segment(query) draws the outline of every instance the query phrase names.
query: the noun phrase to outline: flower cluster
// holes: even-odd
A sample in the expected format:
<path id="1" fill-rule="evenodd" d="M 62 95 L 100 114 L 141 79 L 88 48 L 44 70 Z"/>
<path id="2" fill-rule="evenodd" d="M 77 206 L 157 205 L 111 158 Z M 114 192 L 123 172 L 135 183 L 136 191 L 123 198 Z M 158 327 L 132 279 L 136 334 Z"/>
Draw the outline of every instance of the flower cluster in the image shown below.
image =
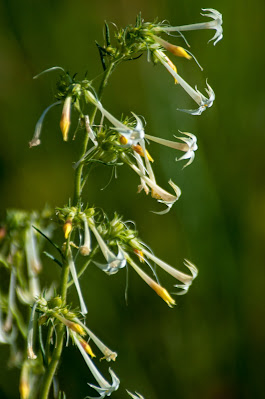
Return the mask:
<path id="1" fill-rule="evenodd" d="M 134 229 L 130 228 L 130 224 L 123 221 L 116 213 L 111 221 L 105 214 L 102 221 L 102 215 L 99 215 L 94 208 L 89 208 L 81 213 L 75 208 L 66 208 L 57 209 L 57 213 L 58 219 L 62 221 L 65 238 L 69 238 L 69 234 L 73 233 L 75 229 L 83 230 L 83 244 L 78 248 L 78 253 L 82 256 L 89 256 L 93 254 L 92 262 L 108 275 L 116 274 L 120 269 L 131 266 L 142 279 L 171 307 L 175 304 L 175 301 L 165 288 L 160 284 L 153 267 L 152 263 L 162 269 L 179 282 L 173 286 L 179 290 L 175 294 L 181 295 L 186 293 L 197 275 L 197 268 L 190 261 L 185 260 L 184 264 L 189 270 L 191 274 L 187 274 L 180 271 L 158 258 L 138 236 L 138 232 Z M 81 311 L 82 315 L 87 313 L 77 276 L 75 264 L 71 256 L 69 263 L 73 281 L 76 287 L 80 302 Z M 155 279 L 151 278 L 146 272 L 136 264 L 134 257 L 151 269 Z M 103 263 L 97 260 L 100 257 L 104 259 Z M 91 233 L 93 233 L 95 244 L 91 238 Z M 71 229 L 65 227 L 71 225 Z M 97 253 L 96 259 L 94 258 Z"/>
<path id="2" fill-rule="evenodd" d="M 62 109 L 59 124 L 64 142 L 80 133 L 83 139 L 79 157 L 73 166 L 75 171 L 74 194 L 65 207 L 56 207 L 55 212 L 48 209 L 38 213 L 34 212 L 9 211 L 5 224 L 0 227 L 0 266 L 4 271 L 8 284 L 0 290 L 0 343 L 11 345 L 11 361 L 21 368 L 20 395 L 22 399 L 48 399 L 50 388 L 54 385 L 55 397 L 65 399 L 65 394 L 58 389 L 55 375 L 64 345 L 68 345 L 70 339 L 78 349 L 97 384 L 87 383 L 99 395 L 96 399 L 100 399 L 110 395 L 119 388 L 120 380 L 110 367 L 110 383 L 97 368 L 96 352 L 100 351 L 106 361 L 115 361 L 117 354 L 108 348 L 87 326 L 85 318 L 88 312 L 79 279 L 91 263 L 111 277 L 122 269 L 133 270 L 171 308 L 175 305 L 174 295 L 183 295 L 188 291 L 198 272 L 196 266 L 188 260 L 184 260 L 185 271 L 179 270 L 160 259 L 140 238 L 133 222 L 124 222 L 116 212 L 111 220 L 103 211 L 85 204 L 82 194 L 91 166 L 98 163 L 115 168 L 125 164 L 139 176 L 138 192 L 142 191 L 164 205 L 164 209 L 156 213 L 161 215 L 168 212 L 181 195 L 181 189 L 170 179 L 169 184 L 173 192 L 168 192 L 158 184 L 153 167 L 154 160 L 150 148 L 151 142 L 177 150 L 176 161 L 186 160 L 183 168 L 194 162 L 195 152 L 198 148 L 196 136 L 189 132 L 180 132 L 171 140 L 149 134 L 145 120 L 133 112 L 128 116 L 118 118 L 110 113 L 102 100 L 102 93 L 112 72 L 121 62 L 137 60 L 145 51 L 149 61 L 163 66 L 198 106 L 194 109 L 180 110 L 193 115 L 199 115 L 213 105 L 215 93 L 206 80 L 205 94 L 194 88 L 179 75 L 176 65 L 168 56 L 168 51 L 175 56 L 198 62 L 189 50 L 165 40 L 162 36 L 175 34 L 186 41 L 182 32 L 214 28 L 214 45 L 222 39 L 222 15 L 214 9 L 203 9 L 203 16 L 211 19 L 210 21 L 180 26 L 171 26 L 165 23 L 145 22 L 139 13 L 135 24 L 115 31 L 113 45 L 108 24 L 105 24 L 105 41 L 103 45 L 97 44 L 103 69 L 102 81 L 97 92 L 89 79 L 78 80 L 59 66 L 50 68 L 39 74 L 55 71 L 60 72 L 54 102 L 45 109 L 37 123 L 30 147 L 35 147 L 41 144 L 40 140 L 44 118 L 55 105 Z M 52 252 L 43 252 L 61 270 L 60 283 L 46 287 L 41 284 L 40 273 L 43 267 L 40 253 L 45 244 L 52 247 Z M 79 310 L 73 310 L 68 303 L 67 292 L 71 284 L 75 287 L 79 300 Z M 159 282 L 158 275 L 165 273 L 174 279 L 173 288 L 168 290 Z M 60 224 L 61 245 L 54 243 L 53 234 L 56 224 Z M 31 307 L 29 322 L 25 322 L 21 310 L 23 304 Z M 75 133 L 71 135 L 71 119 L 74 111 L 79 116 Z M 128 395 L 135 399 L 144 399 L 140 393 L 127 391 Z M 25 349 L 20 347 L 21 336 Z"/>
<path id="3" fill-rule="evenodd" d="M 146 141 L 152 141 L 185 152 L 178 160 L 188 159 L 186 166 L 190 165 L 194 159 L 197 143 L 196 136 L 190 133 L 184 132 L 184 136 L 178 138 L 182 142 L 176 142 L 153 136 L 145 133 L 145 129 L 142 119 L 132 112 L 133 118 L 126 118 L 122 121 L 115 117 L 106 109 L 98 98 L 91 82 L 87 80 L 78 81 L 67 73 L 60 67 L 53 67 L 43 72 L 58 70 L 63 71 L 57 86 L 56 102 L 49 106 L 43 113 L 37 124 L 33 138 L 30 143 L 30 147 L 40 145 L 40 137 L 43 120 L 48 111 L 55 105 L 63 104 L 60 126 L 64 141 L 68 140 L 71 118 L 71 111 L 73 106 L 79 115 L 79 123 L 78 128 L 84 128 L 91 145 L 73 167 L 78 168 L 96 162 L 114 166 L 126 163 L 140 176 L 139 192 L 143 189 L 147 195 L 150 191 L 153 198 L 166 205 L 166 209 L 158 213 L 163 214 L 170 210 L 172 206 L 182 193 L 179 187 L 170 180 L 169 183 L 174 190 L 174 194 L 169 193 L 158 185 L 150 163 L 154 161 L 146 148 Z M 181 110 L 194 115 L 199 115 L 208 108 L 212 106 L 216 95 L 210 85 L 206 82 L 206 96 L 200 92 L 197 88 L 193 89 L 177 72 L 177 68 L 165 53 L 166 50 L 179 57 L 183 57 L 189 60 L 193 57 L 189 51 L 166 41 L 160 35 L 199 29 L 215 29 L 216 33 L 213 38 L 215 45 L 222 37 L 222 16 L 218 11 L 211 9 L 202 9 L 209 12 L 201 15 L 212 18 L 212 21 L 198 24 L 179 26 L 174 27 L 160 23 L 145 23 L 139 15 L 135 26 L 130 26 L 116 33 L 115 38 L 117 43 L 116 47 L 111 46 L 109 29 L 106 24 L 105 46 L 98 45 L 104 70 L 109 66 L 110 71 L 122 61 L 137 58 L 138 54 L 147 51 L 148 60 L 152 59 L 154 63 L 161 63 L 170 73 L 174 79 L 199 106 L 196 110 Z M 90 122 L 88 111 L 84 112 L 84 104 L 89 107 L 94 106 L 96 111 L 101 113 L 101 126 L 94 126 Z M 103 119 L 107 119 L 111 126 L 103 126 Z"/>

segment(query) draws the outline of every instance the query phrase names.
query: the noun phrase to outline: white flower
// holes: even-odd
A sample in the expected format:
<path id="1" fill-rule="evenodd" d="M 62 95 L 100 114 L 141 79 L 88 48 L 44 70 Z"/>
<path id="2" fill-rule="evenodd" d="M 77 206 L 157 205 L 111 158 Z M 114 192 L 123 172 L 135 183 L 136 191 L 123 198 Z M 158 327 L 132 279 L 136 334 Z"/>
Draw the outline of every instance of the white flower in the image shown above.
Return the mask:
<path id="1" fill-rule="evenodd" d="M 166 68 L 174 78 L 182 87 L 193 99 L 199 106 L 199 108 L 195 110 L 189 110 L 181 109 L 179 110 L 193 115 L 200 115 L 203 111 L 212 106 L 215 99 L 215 94 L 213 90 L 206 81 L 207 88 L 205 90 L 209 98 L 205 97 L 195 86 L 195 90 L 172 68 L 165 58 L 163 52 L 159 50 L 155 50 L 155 54 L 160 61 Z"/>
<path id="2" fill-rule="evenodd" d="M 119 247 L 119 250 L 117 255 L 116 255 L 110 250 L 96 228 L 93 220 L 89 218 L 88 222 L 89 226 L 93 233 L 99 245 L 103 255 L 105 258 L 107 262 L 107 264 L 101 264 L 97 262 L 93 261 L 99 268 L 105 272 L 110 275 L 117 273 L 121 268 L 125 267 L 126 263 L 126 260 L 122 252 Z"/>
<path id="3" fill-rule="evenodd" d="M 185 167 L 192 163 L 194 159 L 195 155 L 195 151 L 198 149 L 196 136 L 190 133 L 186 132 L 179 132 L 184 134 L 189 137 L 179 137 L 173 136 L 183 141 L 185 144 L 177 142 L 164 139 L 146 134 L 145 137 L 150 140 L 165 146 L 176 149 L 182 151 L 186 152 L 185 153 L 182 157 L 178 158 L 176 158 L 177 161 L 185 159 L 189 159 L 189 161 L 183 166 Z"/>
<path id="4" fill-rule="evenodd" d="M 74 333 L 72 335 L 74 340 L 80 351 L 90 371 L 95 379 L 99 385 L 100 386 L 96 386 L 94 385 L 89 383 L 88 385 L 96 390 L 99 394 L 100 396 L 96 399 L 101 399 L 105 397 L 105 396 L 109 396 L 120 387 L 119 386 L 120 381 L 119 379 L 113 371 L 109 367 L 109 372 L 111 376 L 112 380 L 112 384 L 109 383 L 100 373 L 86 352 L 82 346 L 80 342 Z M 87 398 L 94 399 L 94 397 L 87 396 Z"/>
<path id="5" fill-rule="evenodd" d="M 148 186 L 151 188 L 153 198 L 157 199 L 157 201 L 166 205 L 167 209 L 163 211 L 159 212 L 154 212 L 161 215 L 166 213 L 170 210 L 173 205 L 179 198 L 181 194 L 181 190 L 180 189 L 173 181 L 169 180 L 169 184 L 173 189 L 176 195 L 173 195 L 169 193 L 165 190 L 160 187 L 155 181 L 148 177 L 135 165 L 129 160 L 125 157 L 124 159 L 128 164 L 140 177 L 146 184 Z"/>
<path id="6" fill-rule="evenodd" d="M 208 17 L 213 19 L 212 21 L 203 23 L 192 24 L 180 26 L 173 27 L 171 26 L 162 26 L 155 29 L 155 30 L 160 31 L 167 32 L 165 33 L 172 32 L 179 32 L 197 30 L 208 29 L 212 29 L 216 30 L 215 34 L 211 40 L 210 38 L 210 41 L 215 40 L 214 45 L 223 38 L 222 19 L 222 14 L 216 10 L 211 8 L 205 8 L 201 9 L 204 11 L 208 11 L 208 13 L 204 14 L 203 13 L 200 15 Z"/>
<path id="7" fill-rule="evenodd" d="M 144 247 L 142 247 L 141 250 L 145 256 L 149 259 L 151 259 L 154 263 L 160 267 L 176 279 L 183 283 L 184 284 L 178 285 L 180 284 L 174 285 L 174 286 L 183 290 L 178 293 L 178 295 L 180 295 L 185 294 L 188 290 L 193 281 L 197 276 L 198 272 L 197 268 L 189 261 L 185 259 L 184 264 L 190 271 L 192 275 L 189 275 L 178 270 L 169 265 L 154 255 Z"/>

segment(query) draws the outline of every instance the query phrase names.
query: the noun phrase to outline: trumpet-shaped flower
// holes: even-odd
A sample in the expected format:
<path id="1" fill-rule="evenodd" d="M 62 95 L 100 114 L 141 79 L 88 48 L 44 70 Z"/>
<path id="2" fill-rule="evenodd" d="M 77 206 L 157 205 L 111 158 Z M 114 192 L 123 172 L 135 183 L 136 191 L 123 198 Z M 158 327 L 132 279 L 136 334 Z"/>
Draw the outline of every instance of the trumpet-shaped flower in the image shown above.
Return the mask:
<path id="1" fill-rule="evenodd" d="M 181 191 L 179 187 L 170 180 L 168 183 L 172 187 L 175 192 L 176 196 L 169 193 L 165 190 L 160 187 L 155 181 L 145 175 L 143 171 L 135 165 L 127 158 L 124 157 L 125 162 L 136 172 L 145 183 L 146 185 L 150 187 L 152 193 L 152 197 L 156 199 L 157 199 L 157 201 L 166 205 L 167 209 L 163 211 L 159 212 L 155 212 L 158 214 L 164 214 L 168 212 L 176 201 L 178 200 L 181 194 Z"/>
<path id="2" fill-rule="evenodd" d="M 179 294 L 183 294 L 187 292 L 194 279 L 197 277 L 198 271 L 196 267 L 189 261 L 185 259 L 184 264 L 190 271 L 191 275 L 182 272 L 174 268 L 154 255 L 144 247 L 143 246 L 141 250 L 146 257 L 154 262 L 156 265 L 160 267 L 176 279 L 183 283 L 182 285 L 175 285 L 175 287 L 179 288 L 182 290 Z"/>
<path id="3" fill-rule="evenodd" d="M 98 231 L 92 219 L 89 219 L 88 222 L 89 226 L 93 233 L 98 243 L 103 255 L 105 258 L 107 262 L 107 264 L 101 264 L 97 262 L 93 261 L 99 268 L 105 272 L 110 275 L 117 273 L 121 268 L 125 267 L 126 263 L 126 260 L 122 252 L 119 247 L 119 250 L 117 255 L 116 255 L 110 250 L 101 236 Z"/>
<path id="4" fill-rule="evenodd" d="M 160 61 L 166 68 L 174 78 L 182 87 L 186 91 L 199 106 L 199 109 L 193 110 L 179 109 L 182 111 L 194 115 L 200 115 L 203 111 L 212 106 L 215 99 L 215 94 L 213 90 L 206 81 L 207 88 L 205 90 L 209 98 L 205 97 L 195 86 L 195 90 L 177 73 L 175 71 L 165 60 L 164 57 L 163 52 L 159 50 L 155 50 L 155 54 Z"/>
<path id="5" fill-rule="evenodd" d="M 196 136 L 190 133 L 186 132 L 180 132 L 182 133 L 189 137 L 179 137 L 173 136 L 175 137 L 184 142 L 185 143 L 181 143 L 164 139 L 146 134 L 145 137 L 150 140 L 168 147 L 183 151 L 186 153 L 181 157 L 176 159 L 177 161 L 185 159 L 189 159 L 189 161 L 183 166 L 185 167 L 192 163 L 194 159 L 195 155 L 195 151 L 198 149 Z"/>
<path id="6" fill-rule="evenodd" d="M 119 379 L 113 371 L 109 367 L 109 372 L 111 376 L 112 380 L 112 384 L 111 384 L 103 377 L 94 364 L 86 352 L 82 345 L 78 339 L 75 334 L 72 334 L 74 341 L 75 342 L 83 357 L 90 371 L 95 379 L 99 385 L 100 386 L 96 386 L 93 384 L 89 384 L 91 383 L 87 384 L 98 392 L 100 396 L 96 399 L 101 399 L 107 396 L 109 396 L 120 387 L 119 386 L 120 381 Z M 94 399 L 94 397 L 87 396 L 87 398 Z"/>
<path id="7" fill-rule="evenodd" d="M 209 12 L 205 14 L 201 13 L 202 16 L 206 16 L 207 17 L 212 18 L 212 21 L 203 23 L 192 24 L 180 26 L 173 27 L 171 26 L 161 26 L 154 29 L 156 31 L 161 31 L 166 33 L 173 32 L 180 32 L 196 30 L 209 29 L 213 29 L 216 31 L 214 36 L 213 37 L 210 41 L 214 41 L 214 46 L 218 42 L 223 38 L 222 19 L 222 14 L 216 10 L 211 8 L 203 8 L 202 11 L 204 11 Z"/>

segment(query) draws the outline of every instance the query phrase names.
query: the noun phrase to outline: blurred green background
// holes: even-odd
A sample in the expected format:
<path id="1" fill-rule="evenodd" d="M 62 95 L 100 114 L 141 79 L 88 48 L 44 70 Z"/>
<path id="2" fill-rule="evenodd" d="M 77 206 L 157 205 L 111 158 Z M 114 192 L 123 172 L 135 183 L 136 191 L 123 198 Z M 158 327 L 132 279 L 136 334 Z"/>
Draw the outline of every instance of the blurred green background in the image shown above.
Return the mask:
<path id="1" fill-rule="evenodd" d="M 182 163 L 175 163 L 175 152 L 154 144 L 150 151 L 155 160 L 154 169 L 159 183 L 165 188 L 170 177 L 182 188 L 182 195 L 169 214 L 160 217 L 149 210 L 158 210 L 156 202 L 143 194 L 136 194 L 138 179 L 127 167 L 119 169 L 119 178 L 102 191 L 111 176 L 111 169 L 98 168 L 91 174 L 86 195 L 90 203 L 101 206 L 111 215 L 116 209 L 125 219 L 135 220 L 141 236 L 152 248 L 156 255 L 179 268 L 184 257 L 198 265 L 199 275 L 187 296 L 177 298 L 177 307 L 170 309 L 134 274 L 130 273 L 129 302 L 127 307 L 124 300 L 125 270 L 110 278 L 92 266 L 81 281 L 89 311 L 88 326 L 119 354 L 114 368 L 123 383 L 113 398 L 127 398 L 124 388 L 139 391 L 146 399 L 181 398 L 215 399 L 262 398 L 265 391 L 264 375 L 265 355 L 264 279 L 265 275 L 265 206 L 264 159 L 265 137 L 264 53 L 263 49 L 265 6 L 264 0 L 246 1 L 211 1 L 206 4 L 197 0 L 132 1 L 38 0 L 0 0 L 0 157 L 1 217 L 7 208 L 40 209 L 47 203 L 54 207 L 66 204 L 73 191 L 73 174 L 72 163 L 78 159 L 80 141 L 63 143 L 59 129 L 60 110 L 55 108 L 47 115 L 42 132 L 42 145 L 31 150 L 27 147 L 36 123 L 43 110 L 52 102 L 57 73 L 53 72 L 33 81 L 32 77 L 47 68 L 58 65 L 82 77 L 87 70 L 87 78 L 96 78 L 102 71 L 94 40 L 102 44 L 104 19 L 121 27 L 134 22 L 139 10 L 146 21 L 169 20 L 173 26 L 206 20 L 199 15 L 201 7 L 214 7 L 223 14 L 224 39 L 215 46 L 207 42 L 215 31 L 188 32 L 186 36 L 193 52 L 205 68 L 202 73 L 194 62 L 176 59 L 179 73 L 191 84 L 203 91 L 207 77 L 216 94 L 214 106 L 199 117 L 182 114 L 175 108 L 188 108 L 194 105 L 181 88 L 173 85 L 172 79 L 162 67 L 147 63 L 145 55 L 135 62 L 124 63 L 112 76 L 103 100 L 105 107 L 116 116 L 132 111 L 146 118 L 146 133 L 171 139 L 178 129 L 196 134 L 199 148 L 193 164 L 182 171 Z M 64 353 L 59 374 L 61 386 L 67 393 L 67 398 L 82 398 L 88 394 L 86 382 L 92 381 L 84 362 L 74 348 L 67 348 Z M 1 345 L 0 398 L 17 398 L 17 371 L 6 371 L 7 349 Z M 170 287 L 173 282 L 161 273 L 161 281 Z M 54 265 L 48 262 L 47 267 L 52 276 Z M 78 303 L 73 289 L 72 303 Z M 174 43 L 184 45 L 179 38 Z"/>

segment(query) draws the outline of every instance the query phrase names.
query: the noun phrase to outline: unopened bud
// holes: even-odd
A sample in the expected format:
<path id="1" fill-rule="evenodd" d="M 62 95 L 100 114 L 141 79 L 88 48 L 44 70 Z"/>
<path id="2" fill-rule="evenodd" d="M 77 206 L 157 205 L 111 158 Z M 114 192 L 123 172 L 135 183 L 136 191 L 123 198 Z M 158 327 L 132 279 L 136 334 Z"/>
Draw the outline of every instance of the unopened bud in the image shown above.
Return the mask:
<path id="1" fill-rule="evenodd" d="M 68 134 L 70 126 L 71 120 L 71 108 L 72 98 L 71 96 L 67 96 L 64 103 L 61 119 L 60 122 L 60 126 L 62 133 L 64 142 L 68 140 Z"/>
<path id="2" fill-rule="evenodd" d="M 132 147 L 134 151 L 138 153 L 139 155 L 143 157 L 145 156 L 144 153 L 144 152 L 143 148 L 139 145 L 133 145 Z M 147 150 L 146 151 L 145 149 L 146 155 L 149 161 L 154 162 L 153 158 L 151 156 Z"/>
<path id="3" fill-rule="evenodd" d="M 137 255 L 141 263 L 144 263 L 145 262 L 144 255 L 142 251 L 137 249 L 134 249 L 135 254 Z"/>
<path id="4" fill-rule="evenodd" d="M 152 282 L 150 285 L 151 288 L 166 302 L 169 307 L 173 307 L 174 304 L 175 306 L 175 301 L 170 295 L 167 290 L 160 285 L 153 281 Z"/>
<path id="5" fill-rule="evenodd" d="M 65 239 L 67 239 L 69 235 L 72 230 L 73 226 L 72 225 L 72 221 L 71 219 L 67 219 L 63 226 L 63 228 Z"/>
<path id="6" fill-rule="evenodd" d="M 93 358 L 93 357 L 97 357 L 96 356 L 93 352 L 91 346 L 83 339 L 79 339 L 80 342 L 85 351 Z"/>
<path id="7" fill-rule="evenodd" d="M 125 136 L 121 135 L 119 139 L 119 140 L 122 145 L 126 145 L 128 142 L 128 140 Z"/>
<path id="8" fill-rule="evenodd" d="M 27 381 L 23 379 L 20 382 L 19 386 L 19 390 L 21 398 L 22 399 L 28 399 L 30 391 L 30 389 L 28 381 Z"/>

